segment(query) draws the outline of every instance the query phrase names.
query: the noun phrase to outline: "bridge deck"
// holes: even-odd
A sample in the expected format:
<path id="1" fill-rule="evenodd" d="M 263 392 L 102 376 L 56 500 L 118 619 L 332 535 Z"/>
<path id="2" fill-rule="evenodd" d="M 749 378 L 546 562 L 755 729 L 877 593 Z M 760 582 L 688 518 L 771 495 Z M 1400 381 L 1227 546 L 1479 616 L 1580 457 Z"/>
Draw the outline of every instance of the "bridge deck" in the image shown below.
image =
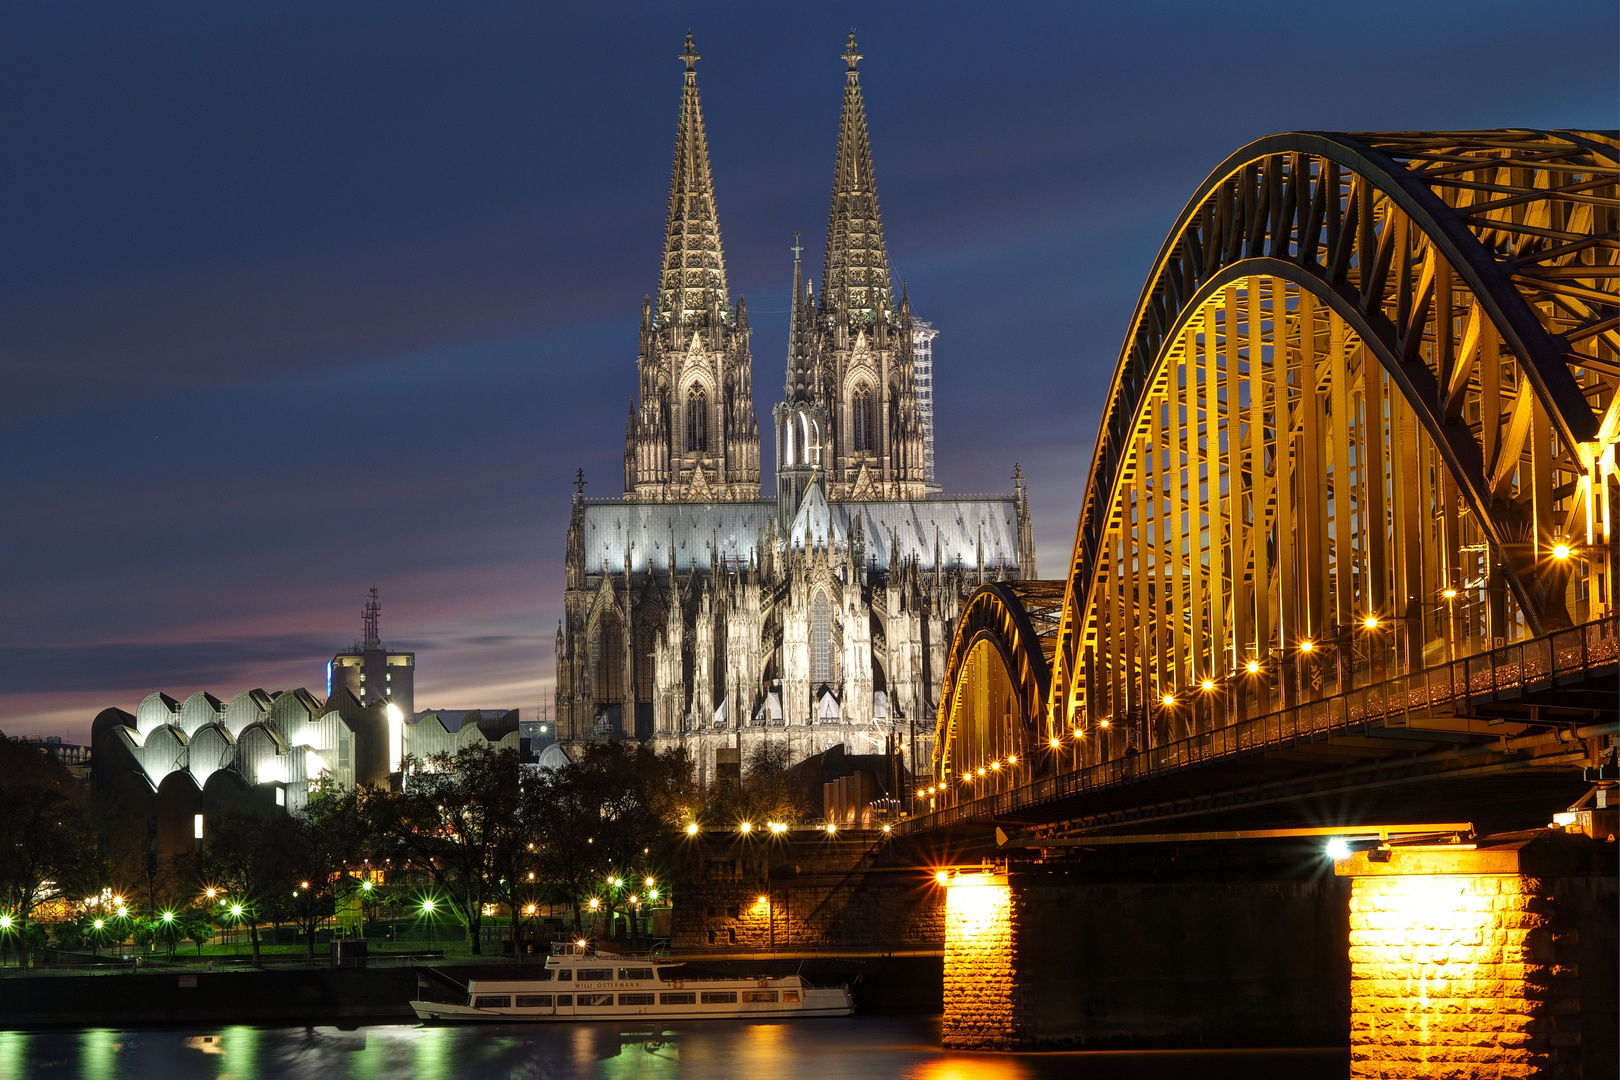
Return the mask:
<path id="1" fill-rule="evenodd" d="M 1493 811 L 1507 819 L 1540 811 L 1541 804 L 1579 790 L 1587 740 L 1617 731 L 1620 622 L 1607 618 L 1388 680 L 1338 696 L 1309 702 L 1081 769 L 1061 772 L 1005 791 L 909 818 L 897 830 L 912 835 L 942 830 L 985 831 L 996 825 L 1046 825 L 1061 822 L 1067 834 L 1235 812 L 1267 823 L 1279 820 L 1265 809 L 1313 795 L 1362 793 L 1350 811 L 1420 812 L 1439 801 L 1459 797 L 1458 781 L 1468 781 L 1468 796 L 1488 821 Z M 1510 788 L 1489 781 L 1507 772 L 1516 775 Z M 1315 811 L 1296 805 L 1282 811 L 1295 817 Z"/>

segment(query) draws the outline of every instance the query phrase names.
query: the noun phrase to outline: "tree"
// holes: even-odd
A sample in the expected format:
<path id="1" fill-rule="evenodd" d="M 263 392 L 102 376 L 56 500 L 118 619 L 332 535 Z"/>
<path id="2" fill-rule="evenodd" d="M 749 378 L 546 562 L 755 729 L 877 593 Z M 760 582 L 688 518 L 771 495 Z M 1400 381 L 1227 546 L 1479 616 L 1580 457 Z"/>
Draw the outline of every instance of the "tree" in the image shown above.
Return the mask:
<path id="1" fill-rule="evenodd" d="M 359 861 L 369 831 L 362 807 L 364 796 L 360 788 L 341 789 L 337 785 L 322 783 L 313 787 L 303 808 L 288 818 L 281 832 L 287 874 L 295 886 L 291 891 L 290 913 L 305 937 L 308 960 L 314 962 L 316 930 L 334 914 L 337 886 L 344 876 L 343 869 Z"/>
<path id="2" fill-rule="evenodd" d="M 70 890 L 77 893 L 98 876 L 93 834 L 88 817 L 84 794 L 63 765 L 37 747 L 11 741 L 0 733 L 0 905 L 11 917 L 18 942 L 20 964 L 25 964 L 36 937 L 30 933 L 30 917 L 40 903 L 56 893 Z"/>
<path id="3" fill-rule="evenodd" d="M 448 896 L 467 929 L 472 952 L 480 954 L 483 905 L 501 892 L 499 880 L 510 863 L 511 844 L 528 842 L 523 828 L 517 751 L 473 745 L 462 750 L 457 756 L 441 755 L 422 761 L 407 759 L 401 792 L 376 792 L 368 801 L 374 834 L 391 838 L 397 861 L 427 874 Z"/>
<path id="4" fill-rule="evenodd" d="M 229 905 L 241 905 L 240 920 L 248 923 L 253 961 L 256 965 L 261 960 L 258 928 L 262 919 L 279 911 L 280 892 L 292 889 L 293 881 L 288 869 L 287 845 L 285 841 L 286 818 L 271 819 L 252 814 L 229 813 L 220 815 L 209 832 L 196 865 L 196 872 L 203 879 L 222 889 Z"/>
<path id="5" fill-rule="evenodd" d="M 599 891 L 610 915 L 626 890 L 601 887 L 615 875 L 629 883 L 666 864 L 670 839 L 700 803 L 689 758 L 682 749 L 658 754 L 645 747 L 619 743 L 604 743 L 585 746 L 579 759 L 544 773 L 538 783 L 535 812 L 540 816 L 537 866 L 558 897 L 574 907 L 576 932 L 583 933 L 579 907 L 588 894 Z"/>
<path id="6" fill-rule="evenodd" d="M 760 826 L 773 821 L 785 824 L 804 820 L 815 811 L 808 791 L 789 770 L 789 748 L 785 741 L 762 740 L 749 750 L 741 783 L 718 783 L 709 788 L 705 817 L 710 823 L 729 827 L 739 822 L 748 821 Z"/>

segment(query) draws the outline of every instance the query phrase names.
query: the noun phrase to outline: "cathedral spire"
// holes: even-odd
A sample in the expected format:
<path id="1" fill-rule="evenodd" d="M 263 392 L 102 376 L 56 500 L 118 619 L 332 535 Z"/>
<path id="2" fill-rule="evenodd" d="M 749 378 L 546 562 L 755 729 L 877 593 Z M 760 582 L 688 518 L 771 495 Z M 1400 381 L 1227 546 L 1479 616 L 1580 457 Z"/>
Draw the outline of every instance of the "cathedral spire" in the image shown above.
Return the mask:
<path id="1" fill-rule="evenodd" d="M 792 249 L 794 260 L 793 282 L 790 303 L 790 332 L 784 400 L 790 402 L 809 400 L 812 392 L 812 358 L 810 350 L 811 320 L 810 300 L 805 291 L 803 281 L 800 234 L 795 231 Z"/>
<path id="2" fill-rule="evenodd" d="M 821 300 L 824 311 L 846 310 L 865 325 L 879 319 L 890 307 L 890 278 L 871 157 L 871 152 L 857 65 L 861 58 L 852 30 L 842 57 L 848 63 L 825 258 Z"/>
<path id="3" fill-rule="evenodd" d="M 674 324 L 706 325 L 711 312 L 725 313 L 730 308 L 708 151 L 695 70 L 699 57 L 689 32 L 681 58 L 686 66 L 674 158 L 664 253 L 658 296 L 657 320 L 660 328 Z"/>

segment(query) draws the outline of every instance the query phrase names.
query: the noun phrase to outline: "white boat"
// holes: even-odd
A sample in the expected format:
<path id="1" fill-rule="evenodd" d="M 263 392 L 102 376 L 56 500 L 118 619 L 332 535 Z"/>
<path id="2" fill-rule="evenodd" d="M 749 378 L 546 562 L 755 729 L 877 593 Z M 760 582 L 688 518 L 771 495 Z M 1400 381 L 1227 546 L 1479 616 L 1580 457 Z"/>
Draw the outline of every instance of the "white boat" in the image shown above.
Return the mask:
<path id="1" fill-rule="evenodd" d="M 412 1007 L 421 1019 L 431 1021 L 534 1021 L 611 1020 L 628 1018 L 703 1019 L 834 1017 L 850 1015 L 855 1008 L 848 987 L 813 987 L 798 975 L 739 978 L 693 978 L 682 976 L 681 963 L 648 956 L 598 954 L 587 946 L 554 945 L 541 976 L 532 979 L 469 980 L 466 1004 L 412 1001 Z"/>

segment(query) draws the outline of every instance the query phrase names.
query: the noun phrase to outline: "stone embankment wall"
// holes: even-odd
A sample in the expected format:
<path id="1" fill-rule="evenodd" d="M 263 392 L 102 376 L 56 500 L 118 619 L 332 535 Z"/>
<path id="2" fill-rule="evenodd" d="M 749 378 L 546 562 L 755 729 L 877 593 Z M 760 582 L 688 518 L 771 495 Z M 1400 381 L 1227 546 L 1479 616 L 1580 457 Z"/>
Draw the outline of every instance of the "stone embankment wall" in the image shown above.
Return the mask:
<path id="1" fill-rule="evenodd" d="M 1238 1047 L 1343 1046 L 1347 1041 L 1349 968 L 1345 956 L 1347 887 L 1331 878 L 1308 881 L 1089 880 L 1063 868 L 1014 867 L 1010 875 L 957 878 L 948 891 L 944 1015 L 944 1045 L 966 1049 L 1085 1047 Z"/>
<path id="2" fill-rule="evenodd" d="M 821 833 L 790 834 L 786 837 L 722 835 L 701 837 L 685 845 L 675 869 L 671 946 L 675 951 L 713 951 L 938 950 L 944 938 L 943 910 L 944 892 L 914 856 L 899 853 L 884 833 L 841 833 L 836 839 Z"/>

